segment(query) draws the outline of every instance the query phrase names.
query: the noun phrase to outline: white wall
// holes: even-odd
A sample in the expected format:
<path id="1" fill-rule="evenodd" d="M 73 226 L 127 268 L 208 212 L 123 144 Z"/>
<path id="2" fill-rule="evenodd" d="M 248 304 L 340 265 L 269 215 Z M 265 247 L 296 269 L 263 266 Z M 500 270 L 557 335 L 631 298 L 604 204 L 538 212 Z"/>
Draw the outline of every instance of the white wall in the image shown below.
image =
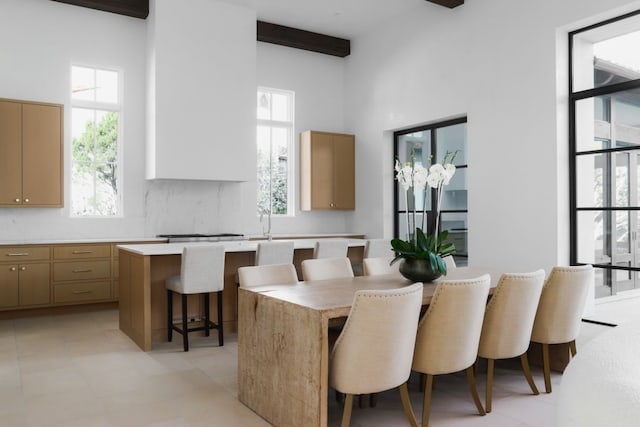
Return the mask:
<path id="1" fill-rule="evenodd" d="M 144 21 L 50 1 L 34 0 L 0 0 L 0 97 L 57 103 L 65 105 L 65 207 L 61 209 L 22 209 L 6 208 L 0 209 L 0 240 L 30 240 L 42 238 L 83 238 L 113 236 L 141 236 L 144 225 L 144 143 L 145 43 L 146 39 Z M 122 73 L 124 86 L 123 134 L 122 139 L 124 154 L 124 190 L 125 217 L 118 219 L 69 219 L 70 176 L 69 172 L 71 123 L 70 94 L 71 63 L 76 64 L 119 69 Z"/>
<path id="2" fill-rule="evenodd" d="M 295 217 L 275 217 L 272 222 L 272 230 L 273 234 L 294 233 L 351 232 L 349 219 L 354 213 L 323 211 L 301 212 L 299 208 L 299 133 L 308 129 L 324 131 L 350 133 L 351 129 L 345 126 L 344 99 L 345 90 L 344 81 L 345 59 L 266 43 L 258 42 L 257 65 L 257 85 L 295 91 L 295 151 L 291 156 L 295 161 Z M 364 145 L 356 134 L 356 158 Z M 252 189 L 255 201 L 255 182 Z"/>
<path id="3" fill-rule="evenodd" d="M 245 183 L 179 180 L 145 181 L 146 85 L 155 83 L 157 69 L 146 69 L 147 55 L 153 56 L 153 51 L 147 51 L 147 21 L 50 1 L 38 0 L 0 0 L 0 97 L 61 103 L 65 105 L 65 207 L 61 209 L 0 209 L 0 241 L 31 241 L 42 239 L 67 239 L 149 237 L 159 233 L 218 232 L 259 233 L 263 230 L 256 215 L 256 196 L 255 179 Z M 69 217 L 70 111 L 70 67 L 72 63 L 122 69 L 125 88 L 123 119 L 124 217 L 112 219 L 73 219 Z M 344 125 L 344 59 L 256 42 L 258 84 L 296 90 L 296 133 L 309 128 L 333 131 L 349 131 Z M 347 214 L 331 212 L 297 212 L 296 217 L 273 219 L 273 233 L 348 232 Z M 246 154 L 255 172 L 255 151 Z M 195 44 L 205 50 L 207 40 L 195 40 Z M 147 113 L 154 114 L 154 108 L 150 108 Z M 153 28 L 149 36 L 156 37 Z"/>
<path id="4" fill-rule="evenodd" d="M 379 25 L 375 31 L 352 40 L 352 55 L 342 59 L 257 42 L 257 84 L 296 91 L 296 134 L 305 128 L 356 133 L 357 212 L 297 212 L 295 218 L 276 218 L 273 233 L 361 232 L 374 237 L 392 236 L 392 130 L 463 115 L 468 115 L 469 165 L 469 245 L 473 264 L 510 266 L 515 270 L 545 267 L 567 260 L 568 227 L 566 120 L 566 31 L 633 9 L 625 0 L 543 0 L 536 2 L 505 0 L 484 0 L 450 10 L 425 2 L 405 17 Z M 125 218 L 116 219 L 69 219 L 67 209 L 0 209 L 0 240 L 31 240 L 41 238 L 140 237 L 165 232 L 220 231 L 256 233 L 262 229 L 255 215 L 255 181 L 239 184 L 213 182 L 144 180 L 145 150 L 146 21 L 43 0 L 0 0 L 0 97 L 65 103 L 66 207 L 69 203 L 68 167 L 70 138 L 69 81 L 71 63 L 120 68 L 124 74 L 124 170 Z"/>
<path id="5" fill-rule="evenodd" d="M 468 117 L 469 252 L 471 264 L 506 267 L 515 270 L 545 268 L 568 261 L 568 232 L 566 99 L 561 92 L 566 86 L 566 31 L 633 9 L 628 1 L 616 0 L 519 1 L 487 0 L 480 2 L 471 2 L 452 10 L 430 5 L 419 6 L 408 16 L 379 26 L 376 30 L 352 41 L 352 53 L 348 60 L 346 82 L 347 93 L 345 110 L 347 123 L 365 145 L 357 157 L 357 210 L 352 226 L 354 230 L 374 234 L 381 230 L 386 237 L 391 237 L 392 217 L 392 130 L 463 115 Z"/>

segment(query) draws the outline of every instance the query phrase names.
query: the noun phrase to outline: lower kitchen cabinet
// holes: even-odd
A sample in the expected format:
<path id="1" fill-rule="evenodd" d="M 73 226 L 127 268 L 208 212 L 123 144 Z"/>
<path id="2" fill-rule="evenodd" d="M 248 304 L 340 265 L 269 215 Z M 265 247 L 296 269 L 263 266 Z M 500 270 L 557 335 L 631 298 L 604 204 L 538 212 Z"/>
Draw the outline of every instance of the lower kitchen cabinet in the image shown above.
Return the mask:
<path id="1" fill-rule="evenodd" d="M 70 304 L 92 302 L 100 302 L 113 300 L 112 290 L 113 248 L 111 242 L 102 244 L 84 244 L 58 245 L 53 248 L 54 259 L 53 264 L 53 279 L 52 283 L 54 304 Z"/>
<path id="2" fill-rule="evenodd" d="M 21 246 L 17 247 L 0 247 L 0 308 L 18 308 L 45 305 L 50 304 L 50 249 L 45 246 Z"/>
<path id="3" fill-rule="evenodd" d="M 48 244 L 12 246 L 0 245 L 0 311 L 7 311 L 34 308 L 62 306 L 103 302 L 113 302 L 118 300 L 118 252 L 117 245 L 129 243 L 125 241 L 99 243 Z M 134 243 L 163 243 L 163 241 L 137 241 Z"/>

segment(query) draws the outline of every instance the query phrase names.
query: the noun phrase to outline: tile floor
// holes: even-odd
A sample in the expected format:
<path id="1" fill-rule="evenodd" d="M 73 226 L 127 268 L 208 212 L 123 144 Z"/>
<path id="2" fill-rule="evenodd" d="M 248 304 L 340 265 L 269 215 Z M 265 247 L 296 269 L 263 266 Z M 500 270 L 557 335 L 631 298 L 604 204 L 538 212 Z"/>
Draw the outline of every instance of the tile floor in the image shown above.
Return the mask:
<path id="1" fill-rule="evenodd" d="M 235 336 L 228 333 L 224 348 L 215 346 L 217 340 L 193 337 L 189 353 L 182 352 L 180 340 L 158 345 L 152 352 L 144 353 L 118 330 L 117 310 L 105 310 L 92 312 L 0 321 L 0 426 L 13 427 L 127 427 L 153 426 L 161 427 L 216 426 L 260 427 L 269 425 L 237 400 L 236 367 L 237 348 Z M 484 417 L 477 416 L 463 375 L 451 375 L 437 379 L 432 406 L 431 425 L 435 427 L 481 426 L 504 427 L 553 427 L 555 406 L 553 393 L 532 396 L 521 373 L 508 365 L 497 365 L 492 413 Z M 408 426 L 402 412 L 397 391 L 380 394 L 377 408 L 360 409 L 355 405 L 351 426 Z M 628 313 L 636 312 L 640 305 L 640 297 L 630 301 L 598 305 L 596 309 L 607 313 L 607 321 L 625 320 Z M 609 328 L 583 322 L 578 347 Z M 418 418 L 421 414 L 422 396 L 415 383 L 409 387 L 413 406 Z M 331 396 L 329 416 L 331 426 L 338 426 L 342 409 Z M 539 388 L 544 388 L 540 369 L 534 367 L 534 376 Z M 484 378 L 480 374 L 477 379 L 480 394 L 484 394 Z M 552 379 L 555 388 L 559 386 L 561 375 L 555 374 Z"/>

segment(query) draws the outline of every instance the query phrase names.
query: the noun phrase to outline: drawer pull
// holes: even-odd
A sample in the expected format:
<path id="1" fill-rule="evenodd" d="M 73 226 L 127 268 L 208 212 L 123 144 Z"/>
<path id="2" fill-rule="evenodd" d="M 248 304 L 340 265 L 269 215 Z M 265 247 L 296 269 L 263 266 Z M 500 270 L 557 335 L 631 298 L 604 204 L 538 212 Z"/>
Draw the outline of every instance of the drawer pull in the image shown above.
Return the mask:
<path id="1" fill-rule="evenodd" d="M 72 293 L 75 294 L 88 294 L 93 292 L 90 290 L 73 290 Z"/>
<path id="2" fill-rule="evenodd" d="M 73 253 L 71 254 L 90 254 L 94 252 L 90 250 L 75 250 L 71 252 Z"/>
<path id="3" fill-rule="evenodd" d="M 76 269 L 72 270 L 72 273 L 87 273 L 92 272 L 92 269 Z"/>
<path id="4" fill-rule="evenodd" d="M 27 252 L 22 252 L 24 253 L 7 253 L 6 256 L 14 257 L 23 256 L 28 256 L 31 254 Z"/>

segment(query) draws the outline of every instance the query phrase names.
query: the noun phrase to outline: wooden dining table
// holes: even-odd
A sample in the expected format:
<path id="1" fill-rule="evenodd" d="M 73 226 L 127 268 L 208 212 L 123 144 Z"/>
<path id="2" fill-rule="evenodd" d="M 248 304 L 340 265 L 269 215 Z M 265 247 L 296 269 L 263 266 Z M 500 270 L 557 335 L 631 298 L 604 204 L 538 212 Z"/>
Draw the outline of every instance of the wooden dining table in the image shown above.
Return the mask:
<path id="1" fill-rule="evenodd" d="M 288 285 L 269 285 L 239 290 L 238 368 L 239 400 L 274 426 L 280 427 L 327 426 L 329 355 L 329 320 L 348 316 L 356 291 L 400 288 L 412 284 L 399 274 L 301 282 Z M 433 283 L 424 283 L 423 305 L 429 304 L 439 280 L 470 279 L 489 273 L 491 277 L 491 288 L 495 288 L 501 273 L 482 268 L 462 267 L 451 270 L 448 275 Z"/>

